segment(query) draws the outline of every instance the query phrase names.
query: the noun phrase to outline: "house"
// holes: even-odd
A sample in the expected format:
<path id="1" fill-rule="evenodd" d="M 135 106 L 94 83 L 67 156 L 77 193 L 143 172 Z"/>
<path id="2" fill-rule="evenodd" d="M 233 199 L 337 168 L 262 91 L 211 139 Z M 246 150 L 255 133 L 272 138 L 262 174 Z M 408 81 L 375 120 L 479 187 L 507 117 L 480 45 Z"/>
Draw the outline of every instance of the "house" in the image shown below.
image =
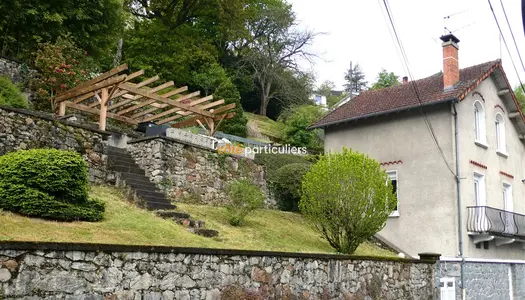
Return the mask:
<path id="1" fill-rule="evenodd" d="M 525 207 L 525 117 L 509 84 L 500 59 L 461 69 L 459 67 L 459 39 L 451 34 L 441 37 L 443 50 L 443 71 L 426 78 L 384 89 L 364 92 L 315 123 L 311 128 L 323 128 L 325 132 L 325 152 L 338 151 L 346 147 L 365 153 L 381 162 L 393 184 L 398 197 L 398 206 L 379 235 L 412 257 L 424 251 L 442 254 L 436 285 L 440 287 L 442 299 L 502 299 L 525 298 Z"/>
<path id="2" fill-rule="evenodd" d="M 324 107 L 328 107 L 327 97 L 319 92 L 317 91 L 315 91 L 311 94 L 310 99 L 310 100 L 314 102 L 315 105 L 319 105 Z M 341 96 L 345 93 L 343 91 L 333 90 L 330 91 L 330 96 Z"/>
<path id="3" fill-rule="evenodd" d="M 332 110 L 334 110 L 345 104 L 360 94 L 352 91 L 345 94 L 345 96 L 331 107 Z"/>

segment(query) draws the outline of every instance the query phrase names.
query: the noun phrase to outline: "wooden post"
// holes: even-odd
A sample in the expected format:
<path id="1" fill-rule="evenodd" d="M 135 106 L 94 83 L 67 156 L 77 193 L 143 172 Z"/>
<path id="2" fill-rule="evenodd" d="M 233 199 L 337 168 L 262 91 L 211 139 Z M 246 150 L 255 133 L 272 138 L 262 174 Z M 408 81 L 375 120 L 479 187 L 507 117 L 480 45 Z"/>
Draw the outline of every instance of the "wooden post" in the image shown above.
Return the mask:
<path id="1" fill-rule="evenodd" d="M 65 101 L 59 103 L 59 116 L 65 116 L 66 110 L 66 105 Z"/>
<path id="2" fill-rule="evenodd" d="M 103 88 L 101 92 L 100 107 L 99 127 L 99 129 L 105 131 L 106 127 L 107 107 L 107 103 L 109 99 L 109 95 L 108 90 L 107 88 Z"/>

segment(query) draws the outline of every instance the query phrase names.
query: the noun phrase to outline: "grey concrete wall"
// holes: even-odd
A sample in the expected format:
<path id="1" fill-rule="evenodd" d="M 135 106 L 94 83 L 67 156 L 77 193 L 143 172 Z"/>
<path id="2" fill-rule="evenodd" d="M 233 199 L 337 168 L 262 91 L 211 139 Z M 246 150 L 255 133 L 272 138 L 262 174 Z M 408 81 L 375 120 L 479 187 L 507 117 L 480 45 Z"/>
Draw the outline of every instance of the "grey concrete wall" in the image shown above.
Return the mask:
<path id="1" fill-rule="evenodd" d="M 482 173 L 485 177 L 487 206 L 504 209 L 504 202 L 502 194 L 502 185 L 504 180 L 512 185 L 514 212 L 525 214 L 525 202 L 522 197 L 525 193 L 525 185 L 521 181 L 525 176 L 525 147 L 519 137 L 515 127 L 508 117 L 507 108 L 497 94 L 498 89 L 491 78 L 484 81 L 465 98 L 462 102 L 457 105 L 460 133 L 459 138 L 460 160 L 460 173 L 462 189 L 463 217 L 463 223 L 465 246 L 465 256 L 483 258 L 516 259 L 525 259 L 525 251 L 522 247 L 523 243 L 508 244 L 496 247 L 494 240 L 489 243 L 489 250 L 477 249 L 467 234 L 467 206 L 475 206 L 473 183 L 474 172 Z M 474 104 L 475 100 L 480 100 L 484 105 L 486 119 L 487 149 L 475 145 Z M 506 131 L 506 140 L 508 157 L 504 158 L 496 153 L 496 139 L 495 116 L 498 111 L 505 117 Z M 470 159 L 487 166 L 487 169 L 481 168 L 470 163 Z M 514 179 L 501 175 L 500 170 L 513 175 Z M 506 110 L 503 114 L 496 105 L 500 105 Z"/>
<path id="2" fill-rule="evenodd" d="M 221 299 L 225 300 L 252 299 L 435 299 L 436 289 L 434 285 L 436 264 L 432 261 L 374 259 L 344 256 L 244 251 L 155 247 L 135 247 L 131 246 L 40 244 L 12 246 L 13 244 L 0 243 L 0 298 L 47 299 L 187 299 Z"/>
<path id="3" fill-rule="evenodd" d="M 402 163 L 385 165 L 384 170 L 398 170 L 398 204 L 400 216 L 390 218 L 380 234 L 413 257 L 420 252 L 436 252 L 448 256 L 455 256 L 457 251 L 456 188 L 454 178 L 443 161 L 433 141 L 423 118 L 417 110 L 411 112 L 376 118 L 355 123 L 330 127 L 325 130 L 325 151 L 338 151 L 344 146 L 367 154 L 380 162 L 402 161 Z M 427 111 L 428 119 L 430 120 L 445 156 L 451 167 L 454 167 L 453 142 L 453 120 L 450 107 L 444 105 Z"/>

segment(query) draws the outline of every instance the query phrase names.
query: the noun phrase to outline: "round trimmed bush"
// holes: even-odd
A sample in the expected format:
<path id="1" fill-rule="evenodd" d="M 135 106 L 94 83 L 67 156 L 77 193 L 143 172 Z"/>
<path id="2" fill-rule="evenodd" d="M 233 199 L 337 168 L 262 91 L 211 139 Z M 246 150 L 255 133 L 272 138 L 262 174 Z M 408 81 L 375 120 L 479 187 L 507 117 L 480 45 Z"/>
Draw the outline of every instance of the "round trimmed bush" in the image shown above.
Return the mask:
<path id="1" fill-rule="evenodd" d="M 277 204 L 280 210 L 289 211 L 299 211 L 299 204 L 301 197 L 301 186 L 303 177 L 308 171 L 311 165 L 303 163 L 292 163 L 279 168 L 276 173 L 276 178 L 272 185 L 275 198 L 276 198 Z"/>
<path id="2" fill-rule="evenodd" d="M 101 220 L 104 212 L 104 204 L 88 197 L 88 184 L 87 165 L 80 155 L 74 152 L 51 149 L 36 149 L 32 150 L 23 150 L 0 156 L 0 208 L 25 215 L 63 221 L 72 221 L 76 220 L 95 221 Z"/>
<path id="3" fill-rule="evenodd" d="M 19 108 L 28 108 L 28 102 L 26 98 L 18 88 L 9 78 L 0 75 L 0 105 L 5 105 L 10 107 Z"/>

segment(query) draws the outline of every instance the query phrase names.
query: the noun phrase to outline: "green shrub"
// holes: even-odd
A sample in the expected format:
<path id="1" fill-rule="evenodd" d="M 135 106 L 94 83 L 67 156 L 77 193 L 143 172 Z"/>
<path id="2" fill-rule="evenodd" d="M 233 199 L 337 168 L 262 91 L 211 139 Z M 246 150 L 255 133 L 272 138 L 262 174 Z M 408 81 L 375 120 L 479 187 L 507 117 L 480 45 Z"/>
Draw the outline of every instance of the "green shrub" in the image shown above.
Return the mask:
<path id="1" fill-rule="evenodd" d="M 104 203 L 88 198 L 88 186 L 87 165 L 80 155 L 74 152 L 51 149 L 35 149 L 13 152 L 0 157 L 0 208 L 25 215 L 63 221 L 83 220 L 90 221 L 97 221 L 101 219 L 104 211 Z"/>
<path id="2" fill-rule="evenodd" d="M 3 105 L 16 108 L 28 108 L 28 102 L 26 98 L 19 89 L 9 78 L 0 75 L 0 105 Z"/>
<path id="3" fill-rule="evenodd" d="M 230 184 L 228 188 L 228 194 L 231 202 L 226 207 L 228 211 L 230 225 L 237 226 L 242 225 L 246 216 L 253 211 L 262 207 L 264 203 L 264 197 L 259 187 L 247 180 L 237 180 Z"/>
<path id="4" fill-rule="evenodd" d="M 277 170 L 286 165 L 295 163 L 308 164 L 310 163 L 311 156 L 307 155 L 303 156 L 291 154 L 279 154 L 261 153 L 255 155 L 255 163 L 265 166 L 266 176 L 266 180 L 271 183 L 275 181 L 277 174 Z"/>
<path id="5" fill-rule="evenodd" d="M 383 228 L 388 217 L 394 209 L 397 203 L 396 197 L 393 192 L 391 183 L 385 171 L 381 169 L 379 162 L 363 154 L 346 149 L 339 153 L 332 153 L 320 157 L 320 159 L 304 176 L 302 186 L 302 196 L 299 206 L 301 211 L 307 220 L 319 230 L 327 240 L 338 252 L 351 254 L 363 242 Z"/>
<path id="6" fill-rule="evenodd" d="M 301 197 L 301 189 L 302 179 L 309 169 L 311 165 L 302 163 L 292 163 L 279 168 L 276 174 L 276 178 L 272 185 L 272 189 L 279 209 L 286 211 L 299 211 L 299 204 Z"/>

